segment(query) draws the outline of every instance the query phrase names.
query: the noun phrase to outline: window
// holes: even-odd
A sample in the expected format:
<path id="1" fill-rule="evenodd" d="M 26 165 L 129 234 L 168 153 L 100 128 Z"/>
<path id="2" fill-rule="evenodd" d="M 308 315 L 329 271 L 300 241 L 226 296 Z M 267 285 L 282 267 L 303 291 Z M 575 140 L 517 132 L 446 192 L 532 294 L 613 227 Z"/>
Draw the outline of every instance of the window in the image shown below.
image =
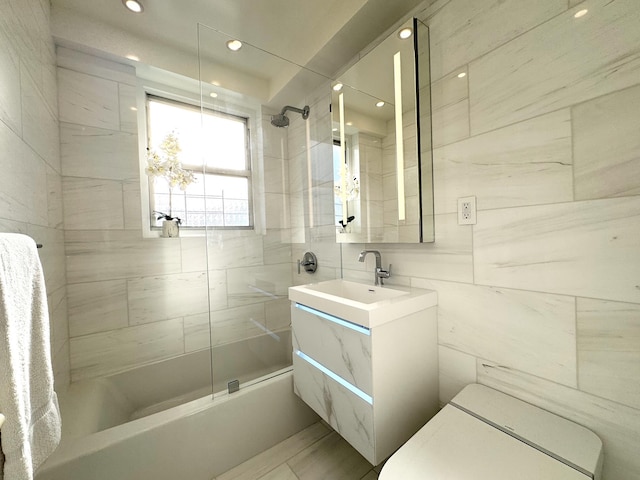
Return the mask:
<path id="1" fill-rule="evenodd" d="M 195 181 L 182 190 L 178 187 L 171 188 L 165 177 L 149 176 L 151 227 L 160 227 L 162 220 L 157 220 L 161 213 L 181 218 L 183 228 L 203 228 L 207 226 L 234 228 L 252 227 L 251 192 L 251 178 L 248 119 L 242 117 L 208 109 L 202 110 L 197 106 L 165 99 L 147 94 L 147 121 L 148 145 L 150 149 L 159 152 L 162 141 L 172 132 L 177 137 L 181 151 L 177 154 L 183 168 L 194 173 Z"/>

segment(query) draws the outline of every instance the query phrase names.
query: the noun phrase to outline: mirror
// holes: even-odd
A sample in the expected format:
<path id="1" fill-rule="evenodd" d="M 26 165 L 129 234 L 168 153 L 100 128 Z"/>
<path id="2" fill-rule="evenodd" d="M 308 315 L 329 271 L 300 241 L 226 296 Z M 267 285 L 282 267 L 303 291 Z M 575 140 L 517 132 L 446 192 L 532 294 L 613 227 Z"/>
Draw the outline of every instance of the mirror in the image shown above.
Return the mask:
<path id="1" fill-rule="evenodd" d="M 332 120 L 333 124 L 336 237 L 338 242 L 355 243 L 417 243 L 434 241 L 430 87 L 428 27 L 416 19 L 411 19 L 404 24 L 337 78 L 332 85 Z"/>

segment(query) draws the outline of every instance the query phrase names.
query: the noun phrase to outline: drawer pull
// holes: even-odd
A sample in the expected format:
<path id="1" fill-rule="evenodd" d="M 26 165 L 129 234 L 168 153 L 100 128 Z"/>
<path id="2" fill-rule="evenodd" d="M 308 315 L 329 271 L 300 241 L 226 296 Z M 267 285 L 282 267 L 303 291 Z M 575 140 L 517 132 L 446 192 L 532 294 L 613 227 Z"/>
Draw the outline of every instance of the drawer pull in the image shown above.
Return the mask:
<path id="1" fill-rule="evenodd" d="M 320 317 L 327 320 L 355 331 L 369 336 L 371 335 L 370 329 L 365 327 L 334 316 L 326 313 L 298 303 L 295 303 L 295 307 L 299 309 Z"/>
<path id="2" fill-rule="evenodd" d="M 371 405 L 373 405 L 373 398 L 369 395 L 318 362 L 302 352 L 298 350 L 294 350 L 296 355 L 310 364 L 334 380 Z"/>

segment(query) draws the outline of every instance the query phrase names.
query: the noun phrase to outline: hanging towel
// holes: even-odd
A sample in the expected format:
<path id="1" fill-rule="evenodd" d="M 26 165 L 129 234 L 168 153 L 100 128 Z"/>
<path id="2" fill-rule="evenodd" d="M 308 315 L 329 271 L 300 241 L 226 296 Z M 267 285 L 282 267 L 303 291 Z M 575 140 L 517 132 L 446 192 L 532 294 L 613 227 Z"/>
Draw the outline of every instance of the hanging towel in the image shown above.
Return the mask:
<path id="1" fill-rule="evenodd" d="M 0 234 L 0 410 L 6 418 L 1 430 L 1 445 L 4 456 L 4 480 L 32 480 L 36 470 L 55 449 L 59 443 L 61 426 L 57 397 L 53 389 L 53 377 L 50 352 L 49 322 L 44 279 L 35 243 L 30 237 L 18 234 Z"/>

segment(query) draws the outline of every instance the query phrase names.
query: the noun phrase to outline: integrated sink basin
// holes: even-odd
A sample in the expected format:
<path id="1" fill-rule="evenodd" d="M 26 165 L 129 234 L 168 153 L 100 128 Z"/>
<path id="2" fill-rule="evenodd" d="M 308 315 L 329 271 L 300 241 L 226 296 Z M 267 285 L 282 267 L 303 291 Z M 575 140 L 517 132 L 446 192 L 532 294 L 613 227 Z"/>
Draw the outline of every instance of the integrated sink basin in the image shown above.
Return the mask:
<path id="1" fill-rule="evenodd" d="M 389 286 L 374 286 L 340 279 L 336 279 L 289 288 L 289 300 L 366 327 L 372 328 L 436 305 L 437 301 L 437 295 L 435 291 L 407 287 Z"/>

